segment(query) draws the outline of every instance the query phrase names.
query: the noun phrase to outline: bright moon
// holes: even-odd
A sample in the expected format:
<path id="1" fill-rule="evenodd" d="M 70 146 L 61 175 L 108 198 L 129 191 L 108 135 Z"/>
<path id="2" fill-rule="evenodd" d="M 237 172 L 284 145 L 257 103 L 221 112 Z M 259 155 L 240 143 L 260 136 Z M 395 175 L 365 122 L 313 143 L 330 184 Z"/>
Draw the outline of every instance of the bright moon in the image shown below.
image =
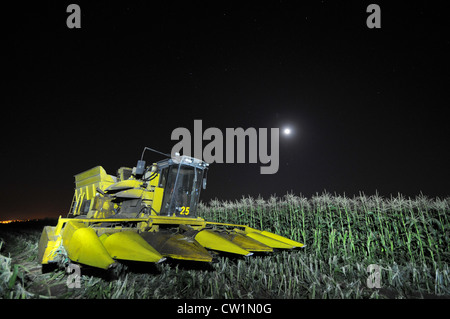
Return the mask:
<path id="1" fill-rule="evenodd" d="M 285 128 L 284 130 L 284 134 L 286 135 L 290 135 L 291 131 L 289 128 Z"/>

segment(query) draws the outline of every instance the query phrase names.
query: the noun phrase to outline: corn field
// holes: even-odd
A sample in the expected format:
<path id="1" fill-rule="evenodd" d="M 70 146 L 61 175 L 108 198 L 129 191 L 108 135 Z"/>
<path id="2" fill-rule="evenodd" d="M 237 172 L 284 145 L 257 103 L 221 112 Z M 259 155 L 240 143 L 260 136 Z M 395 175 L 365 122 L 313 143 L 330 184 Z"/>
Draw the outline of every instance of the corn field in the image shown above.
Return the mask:
<path id="1" fill-rule="evenodd" d="M 248 198 L 243 198 L 239 201 L 229 202 L 211 201 L 209 206 L 201 205 L 201 216 L 208 220 L 241 224 L 268 230 L 306 244 L 309 252 L 318 256 L 329 257 L 360 258 L 372 263 L 381 260 L 393 262 L 408 261 L 414 263 L 427 264 L 437 269 L 450 260 L 449 239 L 449 209 L 450 199 L 429 199 L 424 196 L 406 199 L 401 196 L 385 199 L 379 196 L 361 196 L 352 198 L 327 194 L 317 195 L 310 199 L 289 194 L 281 198 L 272 197 L 268 200 Z"/>
<path id="2" fill-rule="evenodd" d="M 219 257 L 217 262 L 206 268 L 191 268 L 176 264 L 163 263 L 156 266 L 153 272 L 127 271 L 120 278 L 112 280 L 96 275 L 81 274 L 81 289 L 67 289 L 65 270 L 56 270 L 49 274 L 40 274 L 27 270 L 36 267 L 36 251 L 41 229 L 15 242 L 21 242 L 21 254 L 14 254 L 14 245 L 5 240 L 5 246 L 10 246 L 11 256 L 0 255 L 1 268 L 0 281 L 0 298 L 175 298 L 237 298 L 241 299 L 272 298 L 450 298 L 450 245 L 450 198 L 428 198 L 422 195 L 412 199 L 400 195 L 388 198 L 361 194 L 352 198 L 324 193 L 310 198 L 289 194 L 280 198 L 273 196 L 268 199 L 247 197 L 234 201 L 213 200 L 208 203 L 200 203 L 198 215 L 210 221 L 241 224 L 270 231 L 306 244 L 303 249 L 239 258 Z M 376 265 L 379 270 L 379 288 L 369 284 L 369 265 Z M 20 256 L 28 258 L 25 265 Z"/>
<path id="3" fill-rule="evenodd" d="M 388 296 L 411 297 L 426 294 L 450 294 L 449 278 L 450 242 L 450 198 L 440 199 L 430 199 L 422 195 L 413 199 L 404 197 L 399 194 L 395 197 L 385 198 L 377 195 L 369 196 L 362 194 L 352 198 L 325 193 L 309 198 L 288 194 L 282 198 L 272 197 L 268 200 L 249 197 L 234 202 L 213 200 L 207 205 L 201 205 L 202 215 L 205 219 L 247 225 L 256 228 L 268 230 L 306 244 L 305 249 L 299 254 L 282 254 L 274 258 L 286 258 L 280 263 L 289 266 L 281 284 L 285 283 L 285 296 L 295 298 L 300 297 L 339 298 L 358 297 L 376 296 L 380 291 Z M 381 283 L 386 288 L 379 290 L 367 290 L 368 266 L 373 264 L 381 266 Z M 309 294 L 301 293 L 295 283 L 306 276 L 311 283 L 308 287 Z M 281 293 L 276 297 L 282 297 Z"/>

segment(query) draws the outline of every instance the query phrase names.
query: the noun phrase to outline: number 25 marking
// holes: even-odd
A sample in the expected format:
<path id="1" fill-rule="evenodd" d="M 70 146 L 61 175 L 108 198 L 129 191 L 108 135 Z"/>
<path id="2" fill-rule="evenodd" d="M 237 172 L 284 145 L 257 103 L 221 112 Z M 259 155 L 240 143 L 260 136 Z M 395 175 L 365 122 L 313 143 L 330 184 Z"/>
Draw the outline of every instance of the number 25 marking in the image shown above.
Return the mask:
<path id="1" fill-rule="evenodd" d="M 181 209 L 180 215 L 186 215 L 186 217 L 189 213 L 189 211 L 190 207 L 188 207 L 182 206 Z"/>

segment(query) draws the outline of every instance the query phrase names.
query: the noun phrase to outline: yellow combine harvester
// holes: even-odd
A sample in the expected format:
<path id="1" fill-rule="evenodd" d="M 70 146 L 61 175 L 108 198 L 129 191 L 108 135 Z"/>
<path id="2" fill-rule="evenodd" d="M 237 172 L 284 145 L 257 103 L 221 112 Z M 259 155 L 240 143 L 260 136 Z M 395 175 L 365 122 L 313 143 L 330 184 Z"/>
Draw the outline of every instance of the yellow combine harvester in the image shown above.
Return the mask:
<path id="1" fill-rule="evenodd" d="M 201 189 L 206 187 L 206 175 L 208 164 L 195 158 L 177 155 L 147 166 L 143 158 L 144 152 L 151 148 L 144 148 L 141 159 L 134 168 L 121 167 L 116 176 L 108 175 L 100 165 L 75 176 L 76 188 L 70 211 L 67 218 L 59 218 L 57 225 L 44 227 L 39 244 L 39 261 L 43 264 L 56 263 L 60 254 L 65 254 L 71 261 L 103 269 L 114 268 L 121 260 L 156 263 L 161 262 L 168 258 L 193 261 L 210 262 L 214 259 L 211 251 L 249 256 L 256 252 L 270 252 L 274 249 L 291 249 L 304 246 L 303 244 L 269 232 L 254 229 L 244 225 L 210 222 L 197 216 L 197 207 Z"/>

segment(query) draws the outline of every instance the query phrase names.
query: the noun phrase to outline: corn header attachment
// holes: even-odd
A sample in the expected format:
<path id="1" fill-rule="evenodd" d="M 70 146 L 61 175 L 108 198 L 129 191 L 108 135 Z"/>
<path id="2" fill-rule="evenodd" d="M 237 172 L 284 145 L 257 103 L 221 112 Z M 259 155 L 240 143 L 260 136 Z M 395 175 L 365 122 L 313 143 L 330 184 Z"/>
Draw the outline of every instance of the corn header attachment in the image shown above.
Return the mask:
<path id="1" fill-rule="evenodd" d="M 150 148 L 145 148 L 141 158 L 134 168 L 121 167 L 116 176 L 108 175 L 102 167 L 98 166 L 79 174 L 75 175 L 75 192 L 69 214 L 66 218 L 59 218 L 57 225 L 44 227 L 39 244 L 39 259 L 42 264 L 56 263 L 62 250 L 71 261 L 90 266 L 105 269 L 113 267 L 123 260 L 154 263 L 158 263 L 168 259 L 211 262 L 215 253 L 225 253 L 248 256 L 256 252 L 271 252 L 275 249 L 291 249 L 304 246 L 303 244 L 269 232 L 255 229 L 244 225 L 210 222 L 196 215 L 201 188 L 206 188 L 207 163 L 192 157 L 176 155 L 147 166 L 143 159 L 144 151 Z"/>

